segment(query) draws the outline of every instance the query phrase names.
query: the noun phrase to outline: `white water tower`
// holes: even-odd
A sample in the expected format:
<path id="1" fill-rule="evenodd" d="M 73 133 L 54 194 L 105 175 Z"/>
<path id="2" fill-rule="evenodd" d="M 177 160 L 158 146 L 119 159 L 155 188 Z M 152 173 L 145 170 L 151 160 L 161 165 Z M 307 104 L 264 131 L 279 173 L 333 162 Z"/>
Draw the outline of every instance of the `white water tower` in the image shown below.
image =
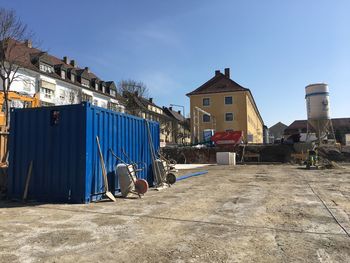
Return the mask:
<path id="1" fill-rule="evenodd" d="M 305 94 L 307 109 L 307 117 L 308 119 L 307 124 L 308 134 L 315 132 L 317 137 L 320 142 L 327 139 L 328 135 L 332 135 L 333 140 L 334 138 L 334 134 L 332 124 L 330 117 L 330 109 L 329 92 L 328 85 L 323 83 L 318 83 L 316 84 L 311 84 L 305 87 L 306 96 Z"/>

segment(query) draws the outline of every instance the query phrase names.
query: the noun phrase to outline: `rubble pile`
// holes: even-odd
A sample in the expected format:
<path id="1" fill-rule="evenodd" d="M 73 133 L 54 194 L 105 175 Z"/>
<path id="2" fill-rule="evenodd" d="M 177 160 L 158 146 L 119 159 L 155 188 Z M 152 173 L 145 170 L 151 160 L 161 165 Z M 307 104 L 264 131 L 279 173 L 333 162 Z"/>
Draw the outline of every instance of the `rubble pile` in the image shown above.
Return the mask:
<path id="1" fill-rule="evenodd" d="M 318 153 L 320 157 L 327 159 L 331 161 L 340 162 L 349 162 L 350 160 L 350 149 L 347 149 L 350 147 L 342 147 L 341 149 L 338 147 L 334 145 L 325 145 L 318 147 Z"/>

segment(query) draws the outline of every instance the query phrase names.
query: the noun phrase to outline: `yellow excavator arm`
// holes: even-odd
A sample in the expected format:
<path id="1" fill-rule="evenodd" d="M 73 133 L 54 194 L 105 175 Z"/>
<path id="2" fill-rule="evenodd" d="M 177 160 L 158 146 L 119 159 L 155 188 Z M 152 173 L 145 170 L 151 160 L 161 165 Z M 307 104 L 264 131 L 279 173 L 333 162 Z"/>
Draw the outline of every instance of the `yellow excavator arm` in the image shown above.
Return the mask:
<path id="1" fill-rule="evenodd" d="M 28 95 L 21 94 L 17 92 L 13 91 L 9 91 L 8 94 L 9 106 L 11 101 L 15 101 L 26 102 L 24 103 L 24 107 L 28 107 L 32 108 L 36 107 L 40 107 L 40 104 L 39 93 L 37 93 L 32 97 Z M 6 118 L 4 110 L 4 104 L 5 100 L 4 96 L 4 92 L 0 92 L 0 126 L 4 126 L 6 123 Z"/>

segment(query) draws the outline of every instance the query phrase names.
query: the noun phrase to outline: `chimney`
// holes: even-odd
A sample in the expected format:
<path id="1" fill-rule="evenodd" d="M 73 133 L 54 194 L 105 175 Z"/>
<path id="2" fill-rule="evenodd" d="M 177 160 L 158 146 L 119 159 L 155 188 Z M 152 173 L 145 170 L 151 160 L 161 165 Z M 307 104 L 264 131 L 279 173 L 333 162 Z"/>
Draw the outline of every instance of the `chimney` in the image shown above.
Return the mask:
<path id="1" fill-rule="evenodd" d="M 215 72 L 215 76 L 219 75 L 220 74 L 220 70 L 216 70 Z"/>
<path id="2" fill-rule="evenodd" d="M 26 39 L 28 40 L 25 40 L 25 44 L 28 48 L 32 48 L 32 41 L 30 39 Z"/>
<path id="3" fill-rule="evenodd" d="M 89 74 L 90 72 L 90 71 L 89 67 L 85 67 L 85 69 Z"/>
<path id="4" fill-rule="evenodd" d="M 228 78 L 230 78 L 230 68 L 225 68 L 225 76 Z"/>
<path id="5" fill-rule="evenodd" d="M 181 114 L 181 110 L 178 110 L 178 114 L 182 115 Z"/>
<path id="6" fill-rule="evenodd" d="M 68 57 L 66 56 L 63 57 L 63 62 L 66 64 L 70 64 L 70 61 Z"/>
<path id="7" fill-rule="evenodd" d="M 75 69 L 77 66 L 77 64 L 75 60 L 71 60 L 70 63 Z"/>
<path id="8" fill-rule="evenodd" d="M 149 102 L 152 103 L 153 103 L 153 98 L 149 98 Z"/>

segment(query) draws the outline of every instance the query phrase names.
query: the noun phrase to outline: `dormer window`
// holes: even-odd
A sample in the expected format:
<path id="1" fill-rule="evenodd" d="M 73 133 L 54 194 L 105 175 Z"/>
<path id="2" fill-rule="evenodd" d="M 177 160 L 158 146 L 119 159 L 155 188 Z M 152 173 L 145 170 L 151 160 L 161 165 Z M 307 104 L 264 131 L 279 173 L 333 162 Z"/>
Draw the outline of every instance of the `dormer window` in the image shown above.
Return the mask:
<path id="1" fill-rule="evenodd" d="M 61 70 L 61 78 L 64 79 L 66 78 L 66 71 L 65 70 Z"/>
<path id="2" fill-rule="evenodd" d="M 112 89 L 110 91 L 110 95 L 114 97 L 116 96 L 116 91 Z"/>
<path id="3" fill-rule="evenodd" d="M 40 63 L 39 67 L 40 71 L 42 71 L 48 73 L 52 73 L 54 71 L 52 66 L 42 63 Z"/>
<path id="4" fill-rule="evenodd" d="M 98 90 L 98 84 L 99 83 L 95 82 L 95 90 Z"/>
<path id="5" fill-rule="evenodd" d="M 73 74 L 71 74 L 71 81 L 74 82 L 75 82 L 75 75 Z"/>
<path id="6" fill-rule="evenodd" d="M 85 87 L 90 87 L 90 81 L 86 79 L 82 78 L 81 81 L 81 85 Z"/>
<path id="7" fill-rule="evenodd" d="M 102 92 L 105 93 L 105 87 L 106 86 L 102 85 Z"/>

